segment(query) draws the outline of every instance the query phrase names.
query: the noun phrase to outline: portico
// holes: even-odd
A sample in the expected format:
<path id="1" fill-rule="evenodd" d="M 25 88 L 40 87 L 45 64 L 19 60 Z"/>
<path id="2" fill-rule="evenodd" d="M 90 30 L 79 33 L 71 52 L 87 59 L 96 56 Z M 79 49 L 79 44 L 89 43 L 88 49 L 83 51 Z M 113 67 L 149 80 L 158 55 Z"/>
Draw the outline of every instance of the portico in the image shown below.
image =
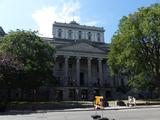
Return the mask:
<path id="1" fill-rule="evenodd" d="M 106 69 L 104 66 L 106 63 L 106 55 L 105 51 L 102 50 L 84 41 L 84 42 L 75 43 L 68 46 L 60 47 L 59 48 L 56 54 L 56 64 L 54 70 L 54 75 L 55 75 L 57 79 L 59 84 L 58 85 L 61 89 L 63 92 L 64 99 L 68 100 L 74 96 L 75 94 L 75 99 L 82 99 L 80 98 L 87 99 L 92 99 L 95 93 L 96 94 L 100 94 L 100 88 L 104 88 L 105 80 Z M 82 47 L 81 51 L 80 52 L 80 47 Z M 95 51 L 91 51 L 91 49 L 93 50 Z"/>
<path id="2" fill-rule="evenodd" d="M 60 63 L 59 62 L 59 66 L 56 66 L 60 68 L 60 67 L 64 66 L 63 69 L 60 70 L 64 72 L 64 77 L 62 78 L 66 79 L 64 81 L 64 86 L 68 86 L 69 84 L 69 80 L 71 79 L 69 74 L 74 71 L 75 77 L 76 84 L 73 86 L 80 86 L 80 81 L 81 76 L 79 75 L 85 74 L 87 81 L 86 81 L 84 86 L 94 86 L 92 85 L 91 84 L 93 78 L 92 77 L 93 71 L 91 70 L 93 66 L 98 70 L 96 70 L 97 76 L 97 87 L 99 84 L 99 86 L 103 85 L 103 75 L 102 64 L 102 60 L 104 60 L 107 58 L 95 58 L 80 56 L 59 56 L 57 55 L 56 61 L 58 58 L 58 56 L 60 60 L 61 58 L 60 62 L 63 61 L 64 61 L 64 64 Z M 82 69 L 81 66 L 82 62 L 84 64 L 85 62 L 85 65 L 82 65 Z M 98 64 L 93 64 L 96 63 Z M 71 66 L 72 64 L 72 68 Z M 71 59 L 73 60 L 70 60 Z M 94 72 L 95 74 L 95 71 Z"/>

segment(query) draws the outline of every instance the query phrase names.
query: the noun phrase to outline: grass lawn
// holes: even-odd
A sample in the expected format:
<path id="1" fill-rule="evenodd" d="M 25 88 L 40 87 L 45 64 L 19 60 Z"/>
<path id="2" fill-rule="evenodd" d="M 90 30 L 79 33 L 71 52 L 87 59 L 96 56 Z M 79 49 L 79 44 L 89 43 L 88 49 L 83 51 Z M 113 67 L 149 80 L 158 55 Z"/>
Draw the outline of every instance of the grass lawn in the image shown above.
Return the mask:
<path id="1" fill-rule="evenodd" d="M 160 105 L 160 100 L 155 99 L 157 100 L 153 100 L 147 99 L 149 100 L 136 100 L 136 105 Z M 117 101 L 114 100 L 112 101 L 108 101 L 110 106 L 115 106 L 115 102 Z M 128 100 L 123 100 L 125 103 L 126 105 L 128 102 Z"/>
<path id="2" fill-rule="evenodd" d="M 77 108 L 83 108 L 92 107 L 94 106 L 94 102 L 92 101 L 62 101 L 56 102 L 58 101 L 42 102 L 37 102 L 33 104 L 32 102 L 22 102 L 14 101 L 16 102 L 11 102 L 9 106 L 9 109 L 32 109 L 33 107 L 33 105 L 35 105 L 37 109 L 62 109 Z M 136 100 L 136 104 L 137 106 L 142 105 L 160 105 L 160 100 Z M 116 106 L 115 103 L 116 101 L 114 100 L 110 100 L 112 101 L 107 101 L 109 102 L 109 106 Z M 124 104 L 127 104 L 128 100 L 122 100 L 126 103 Z"/>
<path id="3" fill-rule="evenodd" d="M 27 109 L 32 109 L 34 105 L 37 109 L 62 109 L 77 108 L 82 108 L 93 107 L 93 102 L 89 101 L 62 101 L 56 102 L 58 101 L 41 102 L 34 102 L 36 103 L 31 102 L 27 102 L 23 101 L 24 102 L 14 101 L 15 102 L 11 102 L 9 106 L 9 109 L 16 109 L 20 110 Z"/>

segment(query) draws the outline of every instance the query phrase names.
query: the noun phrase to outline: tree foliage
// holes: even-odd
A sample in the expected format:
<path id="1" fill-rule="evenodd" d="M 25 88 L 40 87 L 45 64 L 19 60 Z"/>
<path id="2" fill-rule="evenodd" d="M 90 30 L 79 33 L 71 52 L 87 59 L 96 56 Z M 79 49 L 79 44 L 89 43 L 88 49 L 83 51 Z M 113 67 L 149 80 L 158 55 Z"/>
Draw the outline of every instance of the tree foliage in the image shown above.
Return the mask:
<path id="1" fill-rule="evenodd" d="M 13 88 L 16 87 L 18 83 L 17 84 L 16 80 L 20 79 L 18 78 L 20 74 L 23 70 L 24 69 L 24 65 L 17 59 L 17 57 L 11 54 L 7 53 L 0 53 L 0 82 L 1 88 L 9 87 L 7 86 L 10 85 L 12 86 L 9 86 Z"/>
<path id="2" fill-rule="evenodd" d="M 131 85 L 138 88 L 145 89 L 151 89 L 160 88 L 160 4 L 155 4 L 145 8 L 143 7 L 141 8 L 136 12 L 128 16 L 124 16 L 120 21 L 118 30 L 116 32 L 112 38 L 112 41 L 110 47 L 110 51 L 108 57 L 108 64 L 109 64 L 112 75 L 117 75 L 126 76 L 129 80 L 130 85 Z"/>
<path id="3" fill-rule="evenodd" d="M 36 32 L 22 30 L 18 30 L 16 31 L 12 31 L 1 40 L 0 49 L 2 52 L 3 53 L 8 53 L 11 55 L 16 56 L 17 60 L 18 61 L 23 64 L 23 70 L 19 76 L 20 77 L 19 82 L 19 83 L 21 87 L 30 88 L 36 88 L 42 85 L 48 84 L 47 82 L 51 80 L 52 79 L 53 80 L 52 72 L 53 70 L 54 60 L 53 56 L 55 52 L 54 46 L 46 42 L 36 35 Z M 11 62 L 10 66 L 12 64 Z"/>

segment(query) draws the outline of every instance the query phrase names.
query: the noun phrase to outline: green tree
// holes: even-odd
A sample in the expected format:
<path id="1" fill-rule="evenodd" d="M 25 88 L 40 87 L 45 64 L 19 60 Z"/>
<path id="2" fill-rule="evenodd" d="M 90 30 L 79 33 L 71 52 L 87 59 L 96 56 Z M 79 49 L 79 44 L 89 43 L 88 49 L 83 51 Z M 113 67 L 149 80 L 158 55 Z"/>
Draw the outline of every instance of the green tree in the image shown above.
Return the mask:
<path id="1" fill-rule="evenodd" d="M 17 80 L 19 80 L 17 84 L 22 88 L 26 88 L 35 89 L 43 85 L 48 85 L 49 83 L 47 82 L 52 81 L 53 81 L 53 76 L 52 74 L 54 62 L 54 55 L 55 51 L 54 46 L 46 42 L 36 35 L 36 32 L 22 30 L 19 30 L 15 31 L 11 31 L 8 35 L 4 36 L 3 40 L 1 40 L 0 49 L 3 53 L 9 53 L 14 55 L 17 56 L 18 60 L 19 61 L 23 64 L 24 68 L 24 69 L 19 76 L 20 79 Z"/>
<path id="2" fill-rule="evenodd" d="M 0 98 L 0 102 L 4 102 L 4 104 L 6 104 L 10 101 L 10 97 L 11 89 L 16 88 L 18 87 L 18 83 L 19 77 L 22 72 L 24 69 L 24 65 L 19 61 L 15 55 L 8 53 L 4 53 L 0 52 L 0 89 L 1 93 Z"/>
<path id="3" fill-rule="evenodd" d="M 0 82 L 1 88 L 8 86 L 9 84 L 13 86 L 10 87 L 14 87 L 18 84 L 14 81 L 17 80 L 19 75 L 24 69 L 24 65 L 19 61 L 15 55 L 8 53 L 1 53 L 0 51 Z"/>
<path id="4" fill-rule="evenodd" d="M 112 41 L 110 47 L 110 51 L 108 57 L 108 62 L 112 75 L 116 75 L 127 76 L 128 80 L 129 80 L 129 84 L 140 89 L 153 89 L 151 90 L 158 88 L 160 89 L 160 4 L 155 4 L 145 8 L 143 7 L 141 8 L 136 12 L 128 16 L 124 16 L 120 21 L 118 30 L 116 32 L 112 38 Z"/>

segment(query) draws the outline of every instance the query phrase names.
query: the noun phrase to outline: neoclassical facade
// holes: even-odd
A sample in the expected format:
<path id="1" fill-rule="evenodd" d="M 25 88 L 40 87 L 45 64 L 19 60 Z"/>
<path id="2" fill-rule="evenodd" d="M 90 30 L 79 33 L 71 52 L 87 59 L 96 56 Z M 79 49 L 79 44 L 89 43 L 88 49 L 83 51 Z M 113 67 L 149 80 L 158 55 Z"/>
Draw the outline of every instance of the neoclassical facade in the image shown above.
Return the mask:
<path id="1" fill-rule="evenodd" d="M 56 78 L 57 82 L 57 86 L 54 91 L 55 97 L 55 99 L 62 100 L 91 100 L 93 99 L 95 95 L 102 95 L 106 98 L 112 97 L 111 96 L 114 90 L 113 87 L 115 83 L 114 82 L 110 76 L 109 70 L 107 64 L 107 58 L 108 46 L 109 45 L 104 42 L 104 32 L 105 32 L 104 28 L 100 27 L 81 25 L 74 21 L 69 22 L 71 23 L 63 23 L 55 22 L 53 25 L 53 38 L 44 38 L 45 40 L 50 42 L 54 44 L 56 47 L 56 52 L 55 57 L 56 63 L 54 68 L 53 73 Z"/>

